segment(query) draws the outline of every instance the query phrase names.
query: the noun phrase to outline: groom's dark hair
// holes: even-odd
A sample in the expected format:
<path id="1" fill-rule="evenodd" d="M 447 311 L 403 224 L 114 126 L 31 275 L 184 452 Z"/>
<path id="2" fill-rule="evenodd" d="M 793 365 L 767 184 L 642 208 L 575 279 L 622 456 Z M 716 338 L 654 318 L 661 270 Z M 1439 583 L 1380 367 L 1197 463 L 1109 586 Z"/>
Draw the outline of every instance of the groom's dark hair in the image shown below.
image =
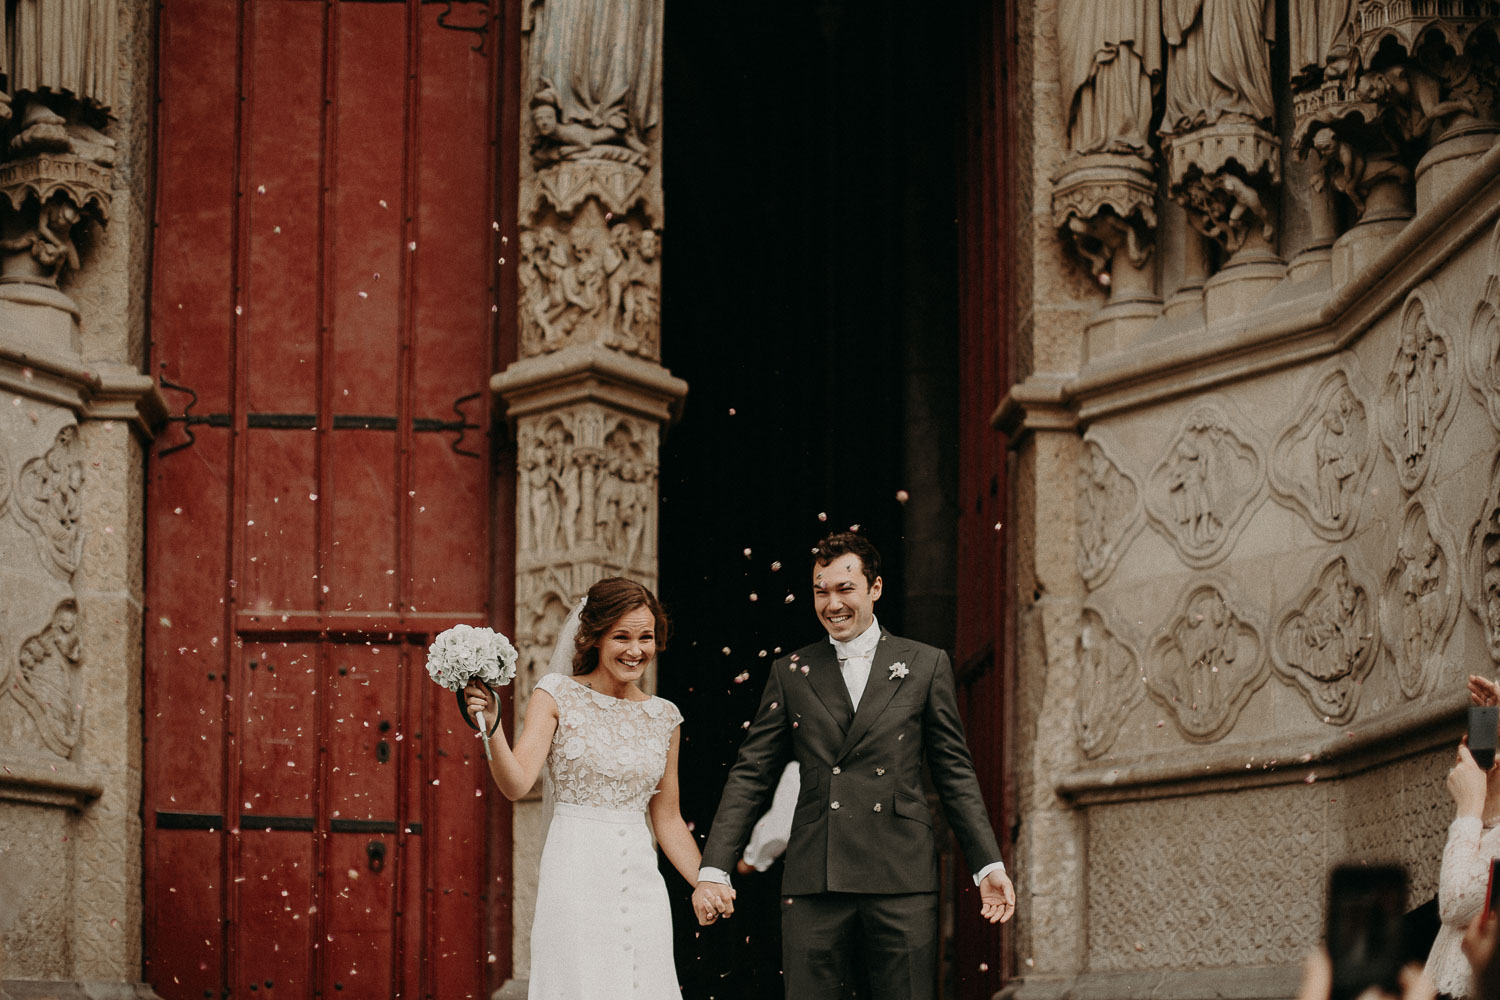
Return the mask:
<path id="1" fill-rule="evenodd" d="M 815 565 L 828 565 L 838 556 L 852 554 L 860 559 L 864 575 L 869 586 L 873 586 L 880 573 L 880 555 L 874 545 L 864 536 L 854 532 L 842 532 L 829 535 L 818 542 L 813 551 Z"/>

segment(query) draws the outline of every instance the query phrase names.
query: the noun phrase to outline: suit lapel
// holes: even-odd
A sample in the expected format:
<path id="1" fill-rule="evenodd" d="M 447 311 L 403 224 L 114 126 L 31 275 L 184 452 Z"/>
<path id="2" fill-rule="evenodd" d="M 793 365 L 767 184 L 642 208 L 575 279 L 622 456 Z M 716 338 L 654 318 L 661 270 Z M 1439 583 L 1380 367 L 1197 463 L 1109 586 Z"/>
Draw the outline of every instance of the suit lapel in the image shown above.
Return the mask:
<path id="1" fill-rule="evenodd" d="M 798 668 L 806 666 L 808 683 L 838 725 L 841 732 L 847 732 L 854 709 L 843 677 L 840 664 L 831 643 L 825 641 L 813 645 L 812 651 L 795 663 Z"/>
<path id="2" fill-rule="evenodd" d="M 870 673 L 857 710 L 840 750 L 841 755 L 846 752 L 867 732 L 905 682 L 905 677 L 891 677 L 891 667 L 898 662 L 910 662 L 915 649 L 905 640 L 883 631 L 872 661 Z"/>

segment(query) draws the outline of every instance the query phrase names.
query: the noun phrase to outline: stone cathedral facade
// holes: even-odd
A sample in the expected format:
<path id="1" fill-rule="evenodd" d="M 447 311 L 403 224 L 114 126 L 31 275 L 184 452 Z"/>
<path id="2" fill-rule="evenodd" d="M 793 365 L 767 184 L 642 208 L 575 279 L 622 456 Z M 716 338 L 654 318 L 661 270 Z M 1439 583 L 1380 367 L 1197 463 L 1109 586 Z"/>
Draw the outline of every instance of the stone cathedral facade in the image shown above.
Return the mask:
<path id="1" fill-rule="evenodd" d="M 1304 952 L 1321 934 L 1328 868 L 1343 860 L 1399 861 L 1409 868 L 1413 906 L 1433 897 L 1452 804 L 1443 782 L 1462 725 L 1466 674 L 1493 675 L 1500 657 L 1500 458 L 1496 292 L 1500 287 L 1500 4 L 1428 0 L 1058 1 L 1018 7 L 1016 109 L 1022 146 L 1016 380 L 994 422 L 1009 433 L 1020 472 L 1015 484 L 1017 733 L 1022 901 L 1014 948 L 1021 995 L 1293 996 Z"/>
<path id="2" fill-rule="evenodd" d="M 476 751 L 418 684 L 386 706 L 341 693 L 394 657 L 409 668 L 439 613 L 502 627 L 523 654 L 515 718 L 572 602 L 600 574 L 657 580 L 660 439 L 689 388 L 662 365 L 662 319 L 667 188 L 663 183 L 662 0 L 272 4 L 138 0 L 8 0 L 0 67 L 0 743 L 0 997 L 164 997 L 341 990 L 363 958 L 320 951 L 347 869 L 382 890 L 395 952 L 386 987 L 522 994 L 543 809 L 538 798 L 494 809 L 449 800 Z M 1322 922 L 1326 870 L 1340 860 L 1399 860 L 1411 871 L 1413 904 L 1433 896 L 1451 805 L 1442 781 L 1462 725 L 1466 675 L 1500 670 L 1500 2 L 1488 0 L 994 0 L 995 62 L 1005 67 L 1007 312 L 990 332 L 1009 359 L 1009 392 L 995 400 L 991 431 L 1009 442 L 1003 649 L 1017 920 L 1005 933 L 1005 989 L 1023 997 L 1288 998 Z M 449 139 L 479 156 L 480 208 L 456 195 L 420 242 L 408 215 L 397 256 L 469 240 L 483 296 L 428 327 L 473 333 L 480 391 L 443 388 L 442 410 L 338 411 L 339 321 L 324 307 L 312 338 L 327 346 L 306 407 L 215 403 L 207 375 L 191 381 L 167 346 L 209 351 L 214 333 L 193 316 L 180 239 L 221 209 L 248 221 L 222 242 L 251 275 L 260 240 L 278 236 L 243 207 L 268 194 L 246 168 L 203 196 L 202 218 L 177 205 L 209 140 L 185 153 L 172 124 L 193 93 L 238 129 L 234 155 L 293 122 L 329 150 L 344 56 L 399 33 L 412 64 L 481 80 L 466 96 L 370 65 L 350 80 L 397 80 L 408 165 L 423 162 L 415 131 L 457 107 Z M 352 548 L 335 515 L 308 515 L 304 597 L 266 584 L 252 506 L 267 499 L 227 475 L 219 569 L 158 582 L 183 512 L 167 500 L 186 461 L 240 471 L 263 431 L 299 455 L 296 435 L 394 434 L 347 449 L 331 436 L 306 447 L 330 464 L 389 445 L 396 487 L 361 502 L 391 513 L 390 576 L 420 562 L 424 498 L 404 488 L 420 445 L 482 484 L 451 516 L 484 537 L 473 589 L 456 597 L 402 584 L 371 609 L 327 597 Z M 307 779 L 306 809 L 256 810 L 242 707 L 252 694 L 319 706 L 284 718 L 321 726 L 344 703 L 381 719 L 348 750 L 404 769 L 389 796 L 407 814 L 325 815 L 337 766 L 287 759 L 278 785 Z M 340 233 L 330 222 L 318 281 L 359 309 L 402 274 L 404 303 L 460 297 L 412 264 L 342 276 Z M 290 45 L 323 31 L 317 66 L 256 129 L 255 32 Z M 306 860 L 297 921 L 255 925 L 244 898 Z M 329 153 L 285 219 L 323 218 L 354 155 Z M 437 834 L 473 862 L 460 896 L 407 905 L 444 856 Z M 186 621 L 161 609 L 162 595 L 228 608 L 198 643 L 162 638 Z M 187 805 L 151 776 L 196 770 L 226 775 Z M 230 339 L 217 360 L 253 396 L 253 338 Z M 222 93 L 186 86 L 197 48 L 226 56 Z M 321 688 L 290 689 L 287 644 L 303 644 Z M 240 287 L 226 277 L 215 322 L 248 330 Z M 421 322 L 392 318 L 392 358 L 422 353 Z M 340 494 L 295 480 L 297 495 L 339 510 Z M 390 202 L 415 205 L 427 189 L 416 169 Z M 500 443 L 484 456 L 472 448 L 481 410 Z M 294 396 L 292 352 L 264 385 Z M 422 385 L 420 362 L 396 361 L 391 384 Z M 171 875 L 199 864 L 203 891 L 178 893 Z M 291 954 L 273 976 L 256 964 L 274 943 Z M 444 907 L 484 917 L 453 932 Z M 251 826 L 282 839 L 251 850 Z M 307 32 L 273 21 L 294 8 Z"/>

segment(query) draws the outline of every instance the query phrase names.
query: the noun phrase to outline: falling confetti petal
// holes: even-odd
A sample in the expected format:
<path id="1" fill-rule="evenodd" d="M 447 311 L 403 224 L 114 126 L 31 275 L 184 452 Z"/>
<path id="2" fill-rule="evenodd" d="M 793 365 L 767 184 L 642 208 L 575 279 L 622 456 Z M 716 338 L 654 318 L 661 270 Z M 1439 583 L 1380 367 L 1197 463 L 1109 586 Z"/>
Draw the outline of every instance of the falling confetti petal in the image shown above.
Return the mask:
<path id="1" fill-rule="evenodd" d="M 820 512 L 818 515 L 818 520 L 821 522 L 827 522 L 827 512 Z"/>
<path id="2" fill-rule="evenodd" d="M 904 504 L 909 500 L 910 496 L 907 490 L 902 489 L 897 491 L 894 498 L 900 503 Z"/>

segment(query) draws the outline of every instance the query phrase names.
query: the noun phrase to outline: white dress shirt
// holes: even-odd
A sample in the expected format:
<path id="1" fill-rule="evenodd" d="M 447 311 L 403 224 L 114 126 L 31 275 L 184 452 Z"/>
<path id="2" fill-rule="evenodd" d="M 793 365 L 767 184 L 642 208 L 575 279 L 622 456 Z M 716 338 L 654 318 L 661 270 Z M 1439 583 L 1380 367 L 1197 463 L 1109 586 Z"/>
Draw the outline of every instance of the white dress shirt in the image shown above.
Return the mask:
<path id="1" fill-rule="evenodd" d="M 800 776 L 790 769 L 799 767 L 794 760 L 788 767 L 774 796 L 772 806 L 757 823 L 744 855 L 745 862 L 763 872 L 781 851 L 762 859 L 762 853 L 757 850 L 755 860 L 751 857 L 757 835 L 761 835 L 766 841 L 776 843 L 784 850 L 789 837 L 799 781 L 790 782 L 792 789 L 788 806 L 782 791 L 789 783 L 786 778 Z M 850 698 L 856 710 L 867 685 L 875 653 L 881 638 L 881 630 L 877 620 L 872 619 L 870 626 L 859 635 L 847 642 L 842 642 L 830 636 Z M 732 885 L 729 873 L 711 866 L 702 866 L 698 880 Z M 1006 871 L 1003 862 L 996 861 L 986 866 L 973 876 L 975 885 L 979 885 L 992 871 Z"/>

